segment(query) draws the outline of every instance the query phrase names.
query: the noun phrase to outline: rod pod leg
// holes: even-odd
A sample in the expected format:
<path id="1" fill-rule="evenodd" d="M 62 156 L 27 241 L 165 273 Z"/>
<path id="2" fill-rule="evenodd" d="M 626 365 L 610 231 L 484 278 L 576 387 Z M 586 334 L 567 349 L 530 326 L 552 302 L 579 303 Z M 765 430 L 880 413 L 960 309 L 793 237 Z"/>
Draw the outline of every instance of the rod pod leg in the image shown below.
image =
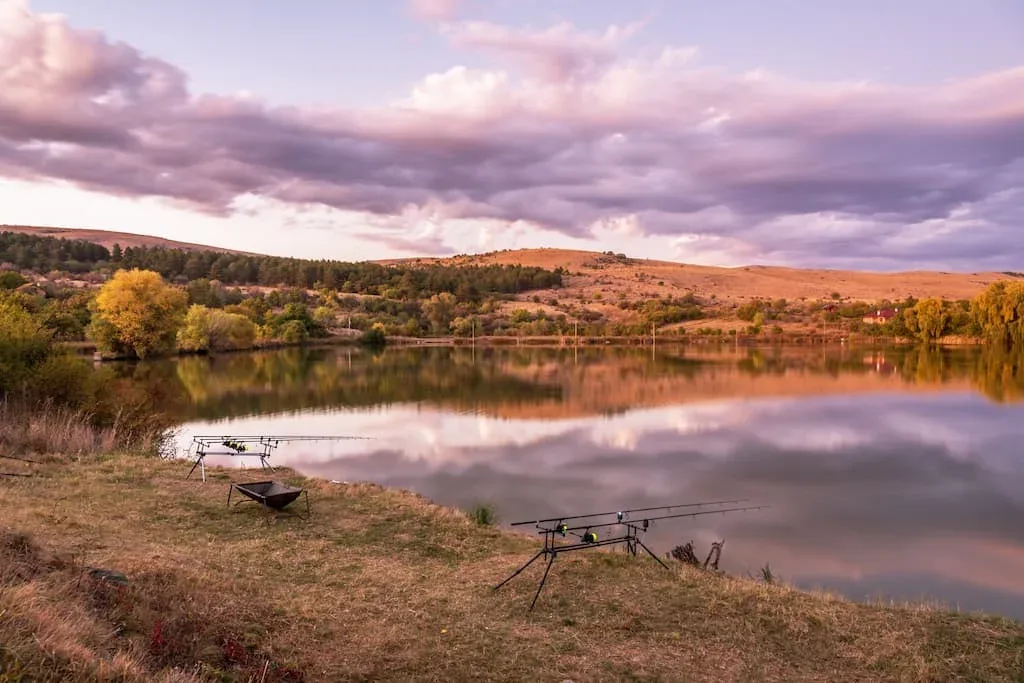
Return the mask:
<path id="1" fill-rule="evenodd" d="M 667 570 L 669 570 L 669 567 L 641 541 L 638 539 L 635 541 L 652 557 Z"/>
<path id="2" fill-rule="evenodd" d="M 544 574 L 528 611 L 532 611 L 539 596 L 544 586 L 551 567 L 558 553 L 552 552 L 550 559 L 546 567 Z"/>
<path id="3" fill-rule="evenodd" d="M 493 590 L 497 590 L 523 571 L 546 552 L 546 549 L 542 549 L 523 565 L 512 574 L 496 586 L 495 586 Z"/>

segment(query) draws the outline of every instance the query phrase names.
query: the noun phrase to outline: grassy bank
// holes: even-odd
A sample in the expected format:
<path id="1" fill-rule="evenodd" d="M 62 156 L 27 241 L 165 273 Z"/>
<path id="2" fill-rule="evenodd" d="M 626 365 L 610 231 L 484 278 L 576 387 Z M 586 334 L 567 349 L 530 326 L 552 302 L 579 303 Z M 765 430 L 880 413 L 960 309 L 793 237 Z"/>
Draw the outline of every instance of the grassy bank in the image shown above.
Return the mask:
<path id="1" fill-rule="evenodd" d="M 470 680 L 537 681 L 646 680 L 691 681 L 1024 680 L 1024 624 L 923 609 L 868 606 L 676 565 L 670 574 L 648 560 L 606 551 L 562 557 L 532 615 L 526 612 L 541 569 L 533 568 L 495 594 L 490 588 L 536 551 L 535 539 L 477 525 L 467 514 L 437 506 L 419 497 L 366 484 L 333 484 L 280 471 L 276 476 L 310 490 L 313 519 L 271 518 L 253 504 L 227 509 L 228 480 L 260 478 L 254 471 L 214 470 L 206 484 L 184 480 L 188 465 L 152 458 L 106 456 L 69 466 L 60 458 L 35 467 L 36 477 L 0 480 L 0 680 L 277 680 Z M 129 582 L 125 587 L 88 574 L 86 566 L 122 572 Z"/>

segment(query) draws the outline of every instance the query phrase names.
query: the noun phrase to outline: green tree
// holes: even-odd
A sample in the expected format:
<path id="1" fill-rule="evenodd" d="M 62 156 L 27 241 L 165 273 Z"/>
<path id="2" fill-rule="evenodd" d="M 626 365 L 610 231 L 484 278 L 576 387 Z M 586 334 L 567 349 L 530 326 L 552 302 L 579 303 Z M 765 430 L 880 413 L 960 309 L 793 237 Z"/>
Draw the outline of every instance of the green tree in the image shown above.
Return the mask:
<path id="1" fill-rule="evenodd" d="M 210 350 L 210 336 L 211 309 L 203 305 L 194 304 L 190 306 L 183 320 L 183 324 L 177 333 L 177 344 L 179 349 L 188 352 L 201 352 Z"/>
<path id="2" fill-rule="evenodd" d="M 0 395 L 4 395 L 21 387 L 29 381 L 35 368 L 44 362 L 50 354 L 51 340 L 52 333 L 37 319 L 21 306 L 12 297 L 0 296 Z"/>
<path id="3" fill-rule="evenodd" d="M 980 334 L 991 342 L 1008 348 L 1024 342 L 1024 282 L 997 281 L 991 285 L 971 302 L 971 312 L 975 327 Z"/>
<path id="4" fill-rule="evenodd" d="M 229 313 L 219 310 L 213 310 L 210 321 L 210 350 L 240 350 L 252 348 L 255 344 L 257 333 L 256 325 L 244 315 Z"/>
<path id="5" fill-rule="evenodd" d="M 285 343 L 300 344 L 308 340 L 309 335 L 307 330 L 300 320 L 291 319 L 285 322 L 280 329 L 280 337 Z"/>
<path id="6" fill-rule="evenodd" d="M 0 272 L 0 289 L 14 290 L 28 282 L 28 280 L 15 271 L 5 270 Z"/>
<path id="7" fill-rule="evenodd" d="M 444 334 L 448 332 L 450 324 L 454 316 L 456 300 L 453 294 L 446 292 L 441 292 L 430 297 L 423 306 L 425 314 L 435 334 Z"/>
<path id="8" fill-rule="evenodd" d="M 210 308 L 200 305 L 192 305 L 185 316 L 184 323 L 176 335 L 179 349 L 185 351 L 211 351 L 248 349 L 254 346 L 257 334 L 257 327 L 250 319 L 243 315 Z"/>
<path id="9" fill-rule="evenodd" d="M 944 335 L 950 321 L 950 317 L 941 300 L 937 298 L 927 298 L 918 301 L 911 309 L 906 312 L 906 320 L 909 330 L 923 342 L 933 342 Z"/>
<path id="10" fill-rule="evenodd" d="M 130 352 L 141 359 L 173 349 L 177 334 L 187 311 L 187 296 L 184 291 L 168 285 L 157 272 L 134 269 L 117 271 L 101 289 L 92 303 L 93 319 L 87 334 L 103 351 Z"/>

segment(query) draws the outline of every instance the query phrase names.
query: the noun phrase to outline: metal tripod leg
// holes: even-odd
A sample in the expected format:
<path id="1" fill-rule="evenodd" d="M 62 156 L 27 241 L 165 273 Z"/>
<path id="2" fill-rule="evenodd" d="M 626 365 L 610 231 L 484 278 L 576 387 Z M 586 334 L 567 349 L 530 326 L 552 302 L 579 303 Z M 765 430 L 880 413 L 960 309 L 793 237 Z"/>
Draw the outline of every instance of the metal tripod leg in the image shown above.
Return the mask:
<path id="1" fill-rule="evenodd" d="M 638 539 L 635 539 L 637 543 L 660 564 L 667 570 L 670 568 L 642 542 Z"/>
<path id="2" fill-rule="evenodd" d="M 548 549 L 542 549 L 527 562 L 511 575 L 496 586 L 494 588 L 495 591 L 508 582 L 527 568 L 531 564 L 545 553 Z"/>
<path id="3" fill-rule="evenodd" d="M 530 607 L 530 611 L 532 611 L 537 600 L 544 586 L 551 567 L 558 553 L 552 552 L 543 576 Z"/>
<path id="4" fill-rule="evenodd" d="M 201 454 L 197 459 L 186 478 L 189 479 L 197 466 L 201 466 L 202 481 L 205 482 L 205 466 L 204 464 L 205 454 Z"/>

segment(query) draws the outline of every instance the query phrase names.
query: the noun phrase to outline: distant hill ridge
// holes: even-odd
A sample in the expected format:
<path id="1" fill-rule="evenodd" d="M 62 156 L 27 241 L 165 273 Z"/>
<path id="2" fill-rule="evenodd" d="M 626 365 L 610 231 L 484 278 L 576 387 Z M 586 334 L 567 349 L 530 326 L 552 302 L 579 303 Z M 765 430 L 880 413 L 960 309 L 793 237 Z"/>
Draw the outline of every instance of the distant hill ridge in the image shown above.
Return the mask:
<path id="1" fill-rule="evenodd" d="M 257 253 L 212 246 L 177 241 L 154 236 L 95 229 L 48 227 L 0 224 L 0 232 L 13 232 L 42 237 L 52 237 L 73 240 L 81 240 L 99 244 L 109 249 L 117 242 L 122 248 L 133 247 L 159 247 L 192 251 L 210 251 L 257 256 L 263 255 Z"/>
<path id="2" fill-rule="evenodd" d="M 370 261 L 378 264 L 518 265 L 548 269 L 565 268 L 569 275 L 558 294 L 560 298 L 584 296 L 594 304 L 612 309 L 616 300 L 678 295 L 684 293 L 713 297 L 722 302 L 756 298 L 810 300 L 839 297 L 845 300 L 876 301 L 890 299 L 936 297 L 953 300 L 972 298 L 994 281 L 1021 276 L 1016 273 L 914 271 L 887 273 L 827 269 L 804 269 L 776 266 L 727 267 L 694 265 L 671 261 L 631 258 L 623 254 L 551 248 L 528 248 L 448 257 L 415 257 Z M 258 256 L 263 254 L 177 241 L 158 237 L 94 229 L 0 225 L 1 231 L 88 241 L 110 248 L 117 242 L 122 247 L 159 247 L 192 251 L 207 251 Z"/>

